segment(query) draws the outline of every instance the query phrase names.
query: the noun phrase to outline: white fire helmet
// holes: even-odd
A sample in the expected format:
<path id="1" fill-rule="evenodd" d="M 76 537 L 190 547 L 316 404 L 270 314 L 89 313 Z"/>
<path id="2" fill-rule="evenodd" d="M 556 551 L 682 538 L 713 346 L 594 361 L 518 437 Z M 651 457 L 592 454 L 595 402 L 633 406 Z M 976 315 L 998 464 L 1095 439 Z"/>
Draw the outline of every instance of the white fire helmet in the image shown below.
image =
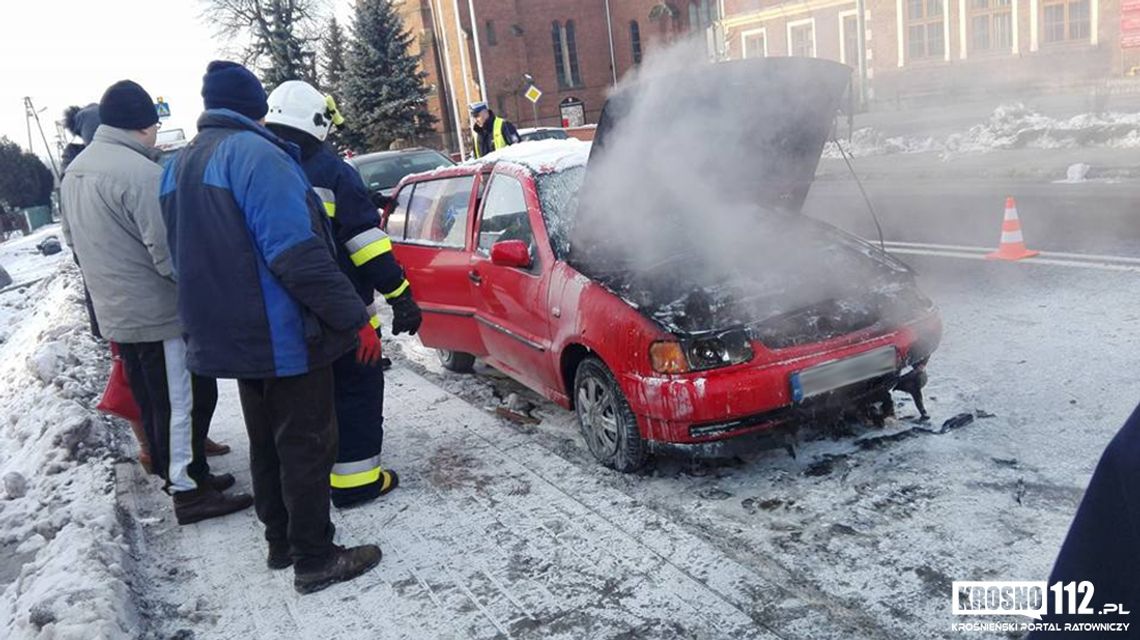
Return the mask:
<path id="1" fill-rule="evenodd" d="M 330 108 L 330 100 L 310 84 L 297 80 L 283 82 L 268 95 L 268 112 L 266 116 L 266 123 L 282 125 L 308 133 L 321 141 L 325 140 L 332 126 L 339 118 L 334 106 Z"/>

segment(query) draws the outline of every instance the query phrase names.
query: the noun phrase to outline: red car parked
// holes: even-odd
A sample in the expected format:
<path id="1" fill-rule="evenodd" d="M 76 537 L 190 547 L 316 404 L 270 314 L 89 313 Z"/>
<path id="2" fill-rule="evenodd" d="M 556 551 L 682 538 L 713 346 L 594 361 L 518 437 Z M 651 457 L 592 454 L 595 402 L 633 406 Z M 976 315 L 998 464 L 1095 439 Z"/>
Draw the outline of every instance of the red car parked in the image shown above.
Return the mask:
<path id="1" fill-rule="evenodd" d="M 803 308 L 724 327 L 685 327 L 662 316 L 662 307 L 640 301 L 636 292 L 600 277 L 588 277 L 567 261 L 566 229 L 577 210 L 577 192 L 585 177 L 590 145 L 576 140 L 523 143 L 489 156 L 487 160 L 405 177 L 384 220 L 425 317 L 419 335 L 424 345 L 438 350 L 447 369 L 469 372 L 477 357 L 564 407 L 575 410 L 588 448 L 602 464 L 627 472 L 639 467 L 654 448 L 715 444 L 736 436 L 765 432 L 823 410 L 838 410 L 887 398 L 906 367 L 922 367 L 941 339 L 941 322 L 933 304 L 919 292 L 907 267 L 867 244 L 796 213 L 783 220 L 789 238 L 812 238 L 830 253 L 891 280 L 891 312 L 854 311 L 831 300 Z"/>

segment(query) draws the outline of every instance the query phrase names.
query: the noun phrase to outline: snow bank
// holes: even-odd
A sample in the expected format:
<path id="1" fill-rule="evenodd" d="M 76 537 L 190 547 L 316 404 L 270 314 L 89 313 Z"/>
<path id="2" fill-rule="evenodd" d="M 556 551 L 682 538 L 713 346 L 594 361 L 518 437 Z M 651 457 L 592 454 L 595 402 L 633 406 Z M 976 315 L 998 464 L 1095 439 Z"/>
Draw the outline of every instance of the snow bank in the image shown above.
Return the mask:
<path id="1" fill-rule="evenodd" d="M 56 272 L 32 285 L 0 294 L 0 316 L 8 319 L 0 349 L 0 474 L 5 488 L 0 503 L 0 638 L 113 638 L 133 636 L 139 625 L 133 607 L 125 568 L 129 549 L 116 513 L 114 470 L 119 428 L 92 411 L 108 369 L 106 348 L 96 343 L 88 332 L 77 268 L 68 261 L 56 265 Z M 0 260 L 13 249 L 0 245 Z"/>
<path id="2" fill-rule="evenodd" d="M 942 139 L 915 137 L 886 137 L 872 128 L 863 128 L 854 132 L 851 140 L 841 140 L 842 148 L 855 157 L 936 151 L 941 153 L 944 159 L 959 154 L 981 154 L 997 150 L 1029 148 L 1050 149 L 1064 149 L 1085 147 L 1140 148 L 1140 113 L 1125 113 L 1081 114 L 1065 119 L 1057 119 L 1046 116 L 1020 103 L 1007 103 L 997 107 L 986 121 L 972 127 L 965 132 L 951 134 Z M 838 159 L 843 156 L 834 141 L 825 144 L 824 157 Z"/>

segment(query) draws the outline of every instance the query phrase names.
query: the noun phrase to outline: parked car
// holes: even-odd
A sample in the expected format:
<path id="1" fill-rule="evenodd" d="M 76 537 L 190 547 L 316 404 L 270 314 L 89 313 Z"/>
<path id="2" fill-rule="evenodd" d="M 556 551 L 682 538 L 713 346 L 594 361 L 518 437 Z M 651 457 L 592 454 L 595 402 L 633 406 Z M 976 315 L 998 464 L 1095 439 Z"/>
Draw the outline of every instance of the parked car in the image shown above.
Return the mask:
<path id="1" fill-rule="evenodd" d="M 366 186 L 374 198 L 380 200 L 391 195 L 397 184 L 407 175 L 454 165 L 453 161 L 445 155 L 433 149 L 421 148 L 411 148 L 402 150 L 384 151 L 359 155 L 348 159 L 361 175 Z"/>
<path id="2" fill-rule="evenodd" d="M 570 138 L 569 134 L 563 128 L 543 127 L 527 128 L 517 130 L 522 142 L 554 139 L 562 140 Z"/>
<path id="3" fill-rule="evenodd" d="M 468 164 L 404 178 L 384 219 L 425 316 L 419 336 L 425 346 L 437 349 L 446 369 L 470 373 L 477 357 L 565 408 L 575 411 L 586 445 L 601 464 L 623 471 L 637 470 L 652 450 L 681 449 L 717 452 L 727 440 L 747 435 L 771 434 L 822 413 L 835 414 L 884 399 L 908 369 L 922 368 L 941 339 L 941 322 L 934 304 L 918 290 L 912 273 L 902 263 L 873 246 L 792 210 L 768 213 L 771 237 L 757 239 L 758 251 L 789 244 L 807 259 L 840 266 L 851 284 L 845 298 L 811 299 L 816 282 L 794 270 L 781 273 L 778 262 L 763 279 L 725 275 L 727 285 L 711 292 L 685 276 L 685 256 L 655 273 L 622 267 L 623 252 L 633 251 L 623 238 L 601 239 L 607 250 L 584 250 L 569 241 L 582 210 L 579 190 L 591 188 L 587 168 L 591 145 L 573 139 L 512 146 Z M 781 178 L 807 172 L 810 184 L 834 107 L 827 101 L 806 118 L 804 105 L 793 105 L 794 126 L 807 134 L 771 138 L 804 150 Z M 807 195 L 799 181 L 767 186 L 774 200 L 788 201 L 784 188 Z M 593 153 L 605 152 L 607 127 L 605 114 Z M 835 103 L 846 83 L 831 69 Z M 753 286 L 754 281 L 782 284 L 775 289 Z"/>

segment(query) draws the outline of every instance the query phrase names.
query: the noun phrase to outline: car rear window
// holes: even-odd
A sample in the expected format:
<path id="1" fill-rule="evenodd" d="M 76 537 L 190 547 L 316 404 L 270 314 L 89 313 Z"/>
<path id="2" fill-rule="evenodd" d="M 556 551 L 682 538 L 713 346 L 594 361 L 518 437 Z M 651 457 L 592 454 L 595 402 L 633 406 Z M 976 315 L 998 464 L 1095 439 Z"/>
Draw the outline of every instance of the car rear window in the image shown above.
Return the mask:
<path id="1" fill-rule="evenodd" d="M 536 179 L 537 191 L 542 208 L 542 214 L 555 256 L 559 259 L 565 259 L 569 252 L 571 224 L 578 207 L 578 193 L 585 175 L 585 167 L 580 166 L 540 175 Z"/>
<path id="2" fill-rule="evenodd" d="M 401 153 L 371 161 L 361 162 L 357 167 L 367 187 L 372 191 L 385 191 L 394 187 L 407 175 L 428 171 L 453 164 L 448 158 L 434 151 L 422 151 L 424 152 Z"/>

